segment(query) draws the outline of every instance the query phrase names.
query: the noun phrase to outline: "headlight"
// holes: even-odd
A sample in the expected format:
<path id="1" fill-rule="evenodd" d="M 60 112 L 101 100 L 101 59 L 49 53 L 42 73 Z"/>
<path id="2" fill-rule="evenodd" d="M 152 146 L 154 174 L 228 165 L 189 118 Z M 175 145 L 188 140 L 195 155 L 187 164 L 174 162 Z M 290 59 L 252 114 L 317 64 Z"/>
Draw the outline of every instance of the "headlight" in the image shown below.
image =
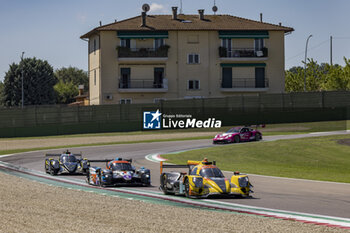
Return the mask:
<path id="1" fill-rule="evenodd" d="M 146 177 L 147 178 L 151 177 L 147 174 Z"/>
<path id="2" fill-rule="evenodd" d="M 249 183 L 249 181 L 248 177 L 241 177 L 238 179 L 240 187 L 245 188 L 243 187 L 247 187 Z"/>

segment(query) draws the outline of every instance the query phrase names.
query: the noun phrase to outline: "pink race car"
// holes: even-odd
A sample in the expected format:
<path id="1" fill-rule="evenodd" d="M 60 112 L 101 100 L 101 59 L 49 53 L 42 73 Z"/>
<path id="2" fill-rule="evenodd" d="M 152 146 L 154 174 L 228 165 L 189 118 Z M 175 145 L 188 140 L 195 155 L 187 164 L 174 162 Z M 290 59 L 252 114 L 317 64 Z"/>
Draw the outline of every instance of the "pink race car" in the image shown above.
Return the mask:
<path id="1" fill-rule="evenodd" d="M 262 139 L 262 133 L 259 131 L 249 127 L 234 127 L 227 131 L 226 133 L 218 134 L 213 138 L 213 142 L 214 144 L 219 143 L 230 143 L 234 142 L 236 143 L 248 141 L 258 141 Z"/>

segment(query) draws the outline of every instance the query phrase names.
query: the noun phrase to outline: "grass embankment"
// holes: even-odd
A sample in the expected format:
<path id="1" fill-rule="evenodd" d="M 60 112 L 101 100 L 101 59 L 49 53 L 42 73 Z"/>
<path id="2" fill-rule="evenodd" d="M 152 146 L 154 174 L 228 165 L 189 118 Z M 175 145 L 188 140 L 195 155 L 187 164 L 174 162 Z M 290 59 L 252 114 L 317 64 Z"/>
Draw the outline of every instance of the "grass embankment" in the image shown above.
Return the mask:
<path id="1" fill-rule="evenodd" d="M 273 176 L 297 178 L 327 181 L 343 182 L 350 183 L 350 145 L 338 144 L 338 140 L 345 139 L 350 139 L 350 135 L 340 135 L 338 136 L 329 136 L 313 138 L 308 138 L 288 140 L 282 140 L 270 142 L 244 143 L 196 150 L 174 154 L 161 155 L 165 158 L 169 159 L 169 162 L 177 164 L 183 164 L 190 160 L 202 160 L 205 156 L 210 160 L 216 160 L 218 166 L 223 170 L 231 171 L 236 170 L 247 173 Z"/>
<path id="2" fill-rule="evenodd" d="M 350 129 L 350 120 L 345 121 L 332 121 L 316 122 L 294 123 L 272 124 L 266 125 L 265 129 L 260 127 L 257 129 L 262 132 L 264 136 L 277 135 L 299 134 L 306 133 L 314 132 L 331 131 L 336 131 Z M 164 134 L 184 133 L 195 132 L 213 132 L 213 136 L 202 137 L 199 139 L 210 139 L 217 133 L 221 132 L 225 132 L 235 126 L 225 126 L 220 128 L 199 128 L 163 130 L 158 130 L 126 132 L 95 133 L 79 134 L 63 135 L 49 136 L 27 137 L 5 138 L 0 138 L 0 140 L 21 140 L 34 139 L 67 138 L 88 137 L 123 136 L 141 135 Z"/>

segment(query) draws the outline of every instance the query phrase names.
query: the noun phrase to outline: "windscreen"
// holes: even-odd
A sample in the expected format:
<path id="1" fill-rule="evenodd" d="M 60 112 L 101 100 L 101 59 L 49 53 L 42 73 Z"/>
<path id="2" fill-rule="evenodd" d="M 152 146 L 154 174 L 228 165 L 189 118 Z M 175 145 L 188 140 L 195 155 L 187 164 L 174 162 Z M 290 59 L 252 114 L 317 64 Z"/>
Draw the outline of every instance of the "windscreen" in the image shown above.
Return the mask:
<path id="1" fill-rule="evenodd" d="M 74 157 L 76 156 L 62 156 L 61 159 L 63 163 L 72 162 L 77 162 L 76 158 Z"/>
<path id="2" fill-rule="evenodd" d="M 231 128 L 231 129 L 226 132 L 228 133 L 236 133 L 240 132 L 240 129 L 242 128 L 237 127 L 235 128 Z"/>
<path id="3" fill-rule="evenodd" d="M 220 169 L 216 168 L 204 168 L 200 171 L 200 175 L 203 177 L 209 178 L 212 177 L 216 177 L 221 178 L 225 176 L 222 173 Z"/>
<path id="4" fill-rule="evenodd" d="M 133 170 L 131 164 L 129 163 L 113 163 L 112 166 L 112 170 L 130 171 L 132 171 Z"/>

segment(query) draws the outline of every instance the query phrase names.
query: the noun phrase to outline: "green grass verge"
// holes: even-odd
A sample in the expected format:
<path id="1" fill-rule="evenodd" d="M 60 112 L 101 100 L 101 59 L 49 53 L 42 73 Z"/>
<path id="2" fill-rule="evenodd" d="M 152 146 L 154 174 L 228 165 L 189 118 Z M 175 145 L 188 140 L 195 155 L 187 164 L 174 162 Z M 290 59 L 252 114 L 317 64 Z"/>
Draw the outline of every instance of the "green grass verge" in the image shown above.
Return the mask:
<path id="1" fill-rule="evenodd" d="M 216 160 L 218 166 L 223 170 L 231 171 L 236 170 L 246 173 L 274 176 L 327 181 L 343 182 L 350 183 L 350 174 L 349 170 L 350 164 L 350 146 L 346 145 L 340 145 L 337 141 L 341 139 L 350 139 L 350 135 L 340 135 L 336 136 L 329 136 L 288 140 L 282 140 L 270 142 L 245 143 L 201 149 L 175 154 L 162 155 L 162 157 L 169 159 L 171 163 L 179 164 L 183 164 L 190 160 L 202 160 L 205 156 L 210 160 Z"/>
<path id="2" fill-rule="evenodd" d="M 132 141 L 115 142 L 103 143 L 83 144 L 67 145 L 51 147 L 42 147 L 25 149 L 5 150 L 0 150 L 0 155 L 11 154 L 34 151 L 41 150 L 55 149 L 66 148 L 86 147 L 93 146 L 115 145 L 120 144 L 125 144 L 146 143 L 159 142 L 178 141 L 195 140 L 208 139 L 208 137 L 189 137 L 187 138 L 163 139 L 146 140 Z"/>
<path id="3" fill-rule="evenodd" d="M 346 121 L 334 121 L 316 122 L 296 123 L 274 124 L 267 125 L 266 128 L 258 128 L 262 132 L 264 136 L 279 135 L 298 134 L 314 132 L 327 131 L 335 131 L 339 130 L 350 129 L 350 120 Z M 0 140 L 19 140 L 36 139 L 59 138 L 91 137 L 108 136 L 116 136 L 139 135 L 166 134 L 180 133 L 201 132 L 213 132 L 213 136 L 217 133 L 221 132 L 225 132 L 234 126 L 227 126 L 216 129 L 218 128 L 200 129 L 184 129 L 162 130 L 141 131 L 129 132 L 123 132 L 101 133 L 80 134 L 64 135 L 54 136 L 32 137 L 5 138 L 0 138 Z M 210 135 L 205 138 L 212 138 Z"/>

